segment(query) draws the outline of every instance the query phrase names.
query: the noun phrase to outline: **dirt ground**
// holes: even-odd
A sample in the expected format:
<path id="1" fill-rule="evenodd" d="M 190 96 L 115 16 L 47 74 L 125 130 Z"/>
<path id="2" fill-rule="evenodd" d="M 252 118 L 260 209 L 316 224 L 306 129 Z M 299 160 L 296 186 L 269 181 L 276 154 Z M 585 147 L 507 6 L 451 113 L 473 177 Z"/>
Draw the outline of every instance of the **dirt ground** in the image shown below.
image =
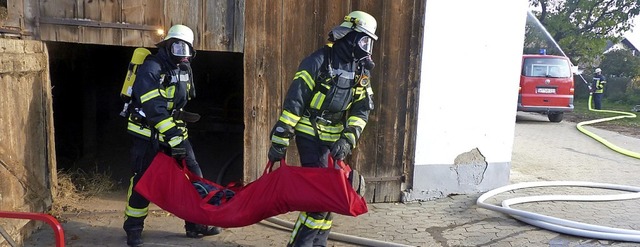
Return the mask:
<path id="1" fill-rule="evenodd" d="M 636 127 L 622 126 L 616 124 L 614 120 L 613 122 L 605 122 L 597 124 L 591 126 L 600 128 L 619 133 L 623 135 L 638 138 L 640 138 L 640 129 Z M 573 113 L 564 113 L 564 121 L 567 121 L 577 123 L 585 121 L 592 120 L 591 118 L 587 118 L 581 115 Z"/>

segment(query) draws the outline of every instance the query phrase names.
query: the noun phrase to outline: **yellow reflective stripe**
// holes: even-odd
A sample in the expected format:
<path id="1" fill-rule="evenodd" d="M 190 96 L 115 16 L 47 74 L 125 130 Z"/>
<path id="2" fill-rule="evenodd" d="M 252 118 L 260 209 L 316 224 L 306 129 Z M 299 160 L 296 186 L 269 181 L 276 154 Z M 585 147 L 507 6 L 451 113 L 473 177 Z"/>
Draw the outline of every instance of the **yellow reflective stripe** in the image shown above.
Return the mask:
<path id="1" fill-rule="evenodd" d="M 300 125 L 300 123 L 311 126 L 311 123 L 309 118 L 305 116 L 306 117 L 302 117 L 299 122 Z"/>
<path id="2" fill-rule="evenodd" d="M 341 134 L 335 134 L 320 132 L 319 135 L 320 140 L 326 141 L 333 142 L 337 141 L 341 136 Z"/>
<path id="3" fill-rule="evenodd" d="M 341 133 L 344 129 L 343 125 L 337 125 L 331 126 L 333 125 L 324 125 L 320 123 L 317 123 L 317 127 L 319 130 L 319 131 L 331 133 Z"/>
<path id="4" fill-rule="evenodd" d="M 154 89 L 144 94 L 140 97 L 141 103 L 145 103 L 147 101 L 159 96 L 161 94 L 157 91 L 161 91 L 162 90 Z"/>
<path id="5" fill-rule="evenodd" d="M 301 124 L 297 124 L 299 125 L 296 125 L 295 130 L 309 135 L 311 136 L 315 136 L 315 132 L 313 128 L 310 126 Z"/>
<path id="6" fill-rule="evenodd" d="M 295 126 L 300 119 L 300 117 L 286 110 L 284 110 L 281 115 L 279 119 L 279 121 L 291 126 Z"/>
<path id="7" fill-rule="evenodd" d="M 141 126 L 131 122 L 129 122 L 128 125 L 128 130 L 147 137 L 151 137 L 151 131 L 149 128 L 145 128 Z"/>
<path id="8" fill-rule="evenodd" d="M 292 232 L 289 242 L 289 244 L 292 244 L 295 239 L 296 236 L 299 230 L 302 223 L 301 219 L 300 221 L 300 215 L 299 217 L 296 221 L 294 226 Z"/>
<path id="9" fill-rule="evenodd" d="M 357 95 L 357 99 L 356 97 L 355 101 L 359 101 L 363 99 L 367 96 L 365 93 L 365 89 L 361 87 L 359 87 L 355 89 L 355 95 Z"/>
<path id="10" fill-rule="evenodd" d="M 169 98 L 174 98 L 175 92 L 175 85 L 172 85 L 167 88 L 166 89 L 166 97 Z"/>
<path id="11" fill-rule="evenodd" d="M 128 125 L 128 130 L 145 137 L 151 137 L 151 130 L 148 128 L 146 128 L 131 122 L 129 122 Z M 183 139 L 187 139 L 188 135 L 188 134 L 185 127 L 185 130 L 183 130 Z M 164 142 L 164 134 L 159 134 L 158 137 L 159 141 Z"/>
<path id="12" fill-rule="evenodd" d="M 133 180 L 135 176 L 135 174 L 130 178 L 130 182 L 127 194 L 127 202 L 128 202 L 133 190 Z M 126 212 L 126 209 L 125 210 Z"/>
<path id="13" fill-rule="evenodd" d="M 352 148 L 355 148 L 356 144 L 356 139 L 355 134 L 347 132 L 343 135 L 349 140 L 350 144 L 352 144 Z"/>
<path id="14" fill-rule="evenodd" d="M 165 98 L 167 98 L 167 95 L 165 90 L 167 89 L 164 90 L 162 89 L 157 90 L 159 91 L 160 95 L 164 97 Z"/>
<path id="15" fill-rule="evenodd" d="M 174 147 L 181 143 L 183 141 L 183 137 L 181 136 L 176 136 L 172 138 L 171 137 L 171 141 L 170 139 L 168 143 L 171 147 Z"/>
<path id="16" fill-rule="evenodd" d="M 315 86 L 315 82 L 310 75 L 306 70 L 302 70 L 304 71 L 300 71 L 295 74 L 294 80 L 300 78 L 306 83 L 310 90 L 314 90 L 313 89 Z"/>
<path id="17" fill-rule="evenodd" d="M 315 94 L 311 102 L 310 107 L 314 109 L 320 109 L 321 106 L 326 96 L 323 94 L 319 92 Z"/>
<path id="18" fill-rule="evenodd" d="M 148 213 L 148 207 L 140 209 L 134 208 L 127 205 L 125 212 L 125 215 L 131 217 L 142 217 L 147 215 Z"/>
<path id="19" fill-rule="evenodd" d="M 174 98 L 175 92 L 175 85 L 173 85 L 166 88 L 166 93 L 165 98 L 172 99 Z M 168 105 L 167 106 L 168 110 L 172 110 L 174 106 L 174 102 L 172 101 L 168 101 Z"/>
<path id="20" fill-rule="evenodd" d="M 135 208 L 131 207 L 127 204 L 127 205 L 125 209 L 125 214 L 126 216 L 135 217 L 142 217 L 147 215 L 148 211 L 148 207 L 147 207 L 140 209 Z M 127 194 L 127 201 L 128 203 L 133 190 L 133 182 L 135 175 L 130 178 L 130 182 Z"/>
<path id="21" fill-rule="evenodd" d="M 343 125 L 324 125 L 317 123 L 316 126 L 318 130 L 319 139 L 325 141 L 333 142 L 339 139 L 344 129 Z M 316 130 L 312 126 L 310 121 L 307 117 L 303 117 L 298 123 L 295 127 L 295 130 L 312 136 L 316 136 Z"/>
<path id="22" fill-rule="evenodd" d="M 348 127 L 349 126 L 354 126 L 359 127 L 362 129 L 364 129 L 367 123 L 362 119 L 356 116 L 350 116 L 347 122 Z"/>
<path id="23" fill-rule="evenodd" d="M 289 138 L 285 138 L 279 137 L 275 135 L 272 135 L 271 141 L 274 143 L 280 144 L 285 146 L 289 146 Z"/>
<path id="24" fill-rule="evenodd" d="M 169 117 L 161 121 L 154 126 L 160 133 L 164 133 L 165 132 L 171 128 L 176 126 L 177 125 L 173 122 L 173 118 L 171 117 Z"/>
<path id="25" fill-rule="evenodd" d="M 313 218 L 308 216 L 304 211 L 299 217 L 299 218 L 305 226 L 311 229 L 318 229 L 325 230 L 330 228 L 331 226 L 331 222 L 330 220 L 328 225 L 327 225 L 325 220 L 324 219 L 320 220 L 317 220 Z"/>

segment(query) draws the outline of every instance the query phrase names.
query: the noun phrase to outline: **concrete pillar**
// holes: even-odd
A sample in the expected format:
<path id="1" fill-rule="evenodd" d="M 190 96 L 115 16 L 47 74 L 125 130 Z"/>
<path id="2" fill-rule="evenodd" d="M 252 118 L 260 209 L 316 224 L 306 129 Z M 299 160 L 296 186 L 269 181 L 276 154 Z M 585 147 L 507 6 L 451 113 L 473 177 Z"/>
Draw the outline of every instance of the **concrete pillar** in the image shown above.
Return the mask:
<path id="1" fill-rule="evenodd" d="M 507 184 L 509 179 L 521 58 L 524 41 L 527 1 L 489 0 L 477 1 L 427 1 L 426 9 L 419 104 L 414 176 L 413 188 L 405 194 L 405 200 L 426 200 L 454 194 L 474 193 L 489 190 Z"/>

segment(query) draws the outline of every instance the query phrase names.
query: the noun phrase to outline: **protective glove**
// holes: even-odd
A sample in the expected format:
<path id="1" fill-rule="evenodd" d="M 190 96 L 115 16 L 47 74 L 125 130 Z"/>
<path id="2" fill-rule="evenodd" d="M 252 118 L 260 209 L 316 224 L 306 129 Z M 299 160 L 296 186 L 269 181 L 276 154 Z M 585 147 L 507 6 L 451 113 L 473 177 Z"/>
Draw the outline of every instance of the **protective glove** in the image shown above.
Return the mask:
<path id="1" fill-rule="evenodd" d="M 179 161 L 184 159 L 186 156 L 186 149 L 183 142 L 182 142 L 177 145 L 171 148 L 171 156 L 177 160 Z"/>
<path id="2" fill-rule="evenodd" d="M 351 146 L 349 142 L 345 139 L 341 138 L 333 144 L 331 148 L 331 154 L 335 159 L 340 160 L 344 160 L 345 156 L 351 153 Z"/>
<path id="3" fill-rule="evenodd" d="M 274 162 L 279 161 L 283 159 L 286 153 L 286 148 L 288 147 L 278 144 L 272 144 L 268 152 L 268 157 L 269 161 Z"/>

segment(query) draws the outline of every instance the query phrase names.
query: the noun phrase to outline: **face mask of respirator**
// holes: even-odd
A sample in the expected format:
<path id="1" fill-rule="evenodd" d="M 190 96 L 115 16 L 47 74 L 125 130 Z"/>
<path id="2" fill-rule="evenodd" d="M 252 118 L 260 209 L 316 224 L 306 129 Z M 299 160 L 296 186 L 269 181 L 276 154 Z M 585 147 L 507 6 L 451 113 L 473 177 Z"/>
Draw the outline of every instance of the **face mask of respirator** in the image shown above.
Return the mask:
<path id="1" fill-rule="evenodd" d="M 357 60 L 357 63 L 364 68 L 368 70 L 374 69 L 375 65 L 371 57 L 373 46 L 373 40 L 368 36 L 364 36 L 357 40 L 357 44 L 354 51 L 354 56 Z"/>
<path id="2" fill-rule="evenodd" d="M 184 63 L 188 63 L 191 56 L 191 51 L 190 47 L 186 42 L 182 41 L 177 41 L 170 44 L 169 48 L 169 52 L 171 56 L 173 61 L 177 64 Z"/>

